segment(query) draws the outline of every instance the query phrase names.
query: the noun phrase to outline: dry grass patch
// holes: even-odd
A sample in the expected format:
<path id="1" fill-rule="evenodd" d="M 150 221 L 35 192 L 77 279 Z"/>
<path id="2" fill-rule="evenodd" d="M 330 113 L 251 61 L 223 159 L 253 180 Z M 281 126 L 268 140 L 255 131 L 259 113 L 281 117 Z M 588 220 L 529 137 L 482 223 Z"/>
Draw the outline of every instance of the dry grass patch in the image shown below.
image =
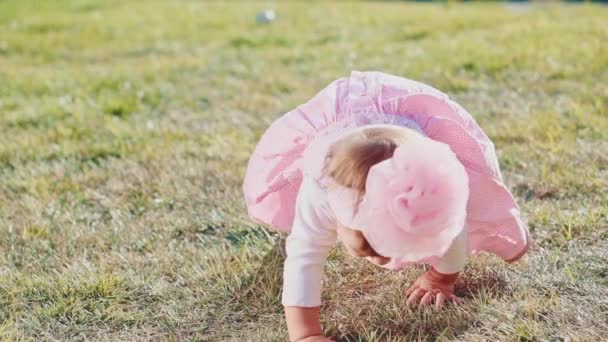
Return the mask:
<path id="1" fill-rule="evenodd" d="M 510 267 L 487 255 L 471 260 L 458 286 L 466 305 L 439 312 L 406 308 L 402 293 L 421 269 L 388 272 L 345 256 L 339 247 L 332 254 L 327 269 L 323 316 L 326 333 L 344 341 L 601 341 L 608 333 L 607 239 L 608 131 L 608 52 L 605 7 L 592 5 L 417 4 L 400 2 L 276 3 L 278 19 L 273 25 L 257 26 L 254 19 L 263 6 L 255 3 L 66 0 L 47 2 L 27 0 L 0 2 L 0 340 L 193 341 L 282 341 L 287 337 L 280 302 L 282 259 L 277 235 L 247 220 L 240 187 L 248 156 L 263 130 L 279 115 L 304 102 L 332 80 L 357 70 L 381 70 L 426 82 L 450 94 L 474 115 L 496 144 L 507 184 L 514 190 L 536 242 L 526 261 Z"/>

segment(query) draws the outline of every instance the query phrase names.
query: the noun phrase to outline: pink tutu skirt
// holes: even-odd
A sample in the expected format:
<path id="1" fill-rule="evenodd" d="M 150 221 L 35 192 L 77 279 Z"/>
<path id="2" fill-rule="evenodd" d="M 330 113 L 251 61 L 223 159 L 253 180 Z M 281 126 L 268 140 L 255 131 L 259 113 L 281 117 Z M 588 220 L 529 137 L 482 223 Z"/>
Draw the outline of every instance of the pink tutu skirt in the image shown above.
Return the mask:
<path id="1" fill-rule="evenodd" d="M 521 219 L 519 209 L 512 195 L 503 183 L 493 143 L 468 113 L 445 94 L 427 85 L 407 79 L 379 72 L 352 72 L 350 76 L 336 80 L 309 101 L 277 119 L 263 135 L 249 161 L 243 187 L 249 214 L 254 220 L 284 232 L 290 232 L 294 218 L 296 198 L 304 175 L 309 175 L 321 181 L 323 164 L 328 149 L 336 138 L 351 129 L 372 124 L 387 124 L 403 126 L 418 130 L 431 139 L 448 144 L 466 170 L 469 180 L 469 200 L 467 206 L 466 226 L 469 255 L 484 251 L 495 254 L 507 261 L 515 261 L 525 253 L 530 243 L 528 229 Z"/>

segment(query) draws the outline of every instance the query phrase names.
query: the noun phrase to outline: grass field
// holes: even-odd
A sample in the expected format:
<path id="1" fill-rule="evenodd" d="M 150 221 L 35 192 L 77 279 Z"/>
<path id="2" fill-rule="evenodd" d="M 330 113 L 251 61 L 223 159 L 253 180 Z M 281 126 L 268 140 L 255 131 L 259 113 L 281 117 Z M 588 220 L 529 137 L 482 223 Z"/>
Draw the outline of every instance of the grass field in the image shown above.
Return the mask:
<path id="1" fill-rule="evenodd" d="M 471 259 L 456 291 L 467 300 L 463 306 L 438 312 L 406 308 L 403 291 L 421 270 L 390 272 L 345 256 L 340 248 L 333 251 L 328 265 L 322 319 L 327 334 L 350 341 L 601 341 L 608 333 L 608 7 L 589 5 L 543 5 L 415 4 L 399 2 L 325 3 L 156 1 L 0 1 L 0 340 L 181 341 L 278 341 L 287 338 L 279 296 L 282 266 L 276 235 L 247 220 L 240 188 L 247 158 L 264 129 L 281 114 L 307 100 L 328 83 L 355 70 L 379 70 L 420 80 L 447 92 L 473 114 L 497 146 L 502 170 L 528 221 L 536 243 L 525 261 L 509 266 L 488 255 Z M 271 25 L 256 26 L 255 14 L 270 3 L 275 3 L 279 19 Z"/>

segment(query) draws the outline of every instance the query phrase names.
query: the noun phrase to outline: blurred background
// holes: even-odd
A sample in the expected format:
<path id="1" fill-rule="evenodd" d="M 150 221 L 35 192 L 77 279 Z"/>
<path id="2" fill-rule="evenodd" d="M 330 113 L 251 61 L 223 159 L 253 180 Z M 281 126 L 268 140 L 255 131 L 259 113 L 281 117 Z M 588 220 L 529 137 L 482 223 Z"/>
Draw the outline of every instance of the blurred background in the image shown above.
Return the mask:
<path id="1" fill-rule="evenodd" d="M 385 272 L 333 250 L 328 265 L 323 320 L 327 335 L 350 341 L 420 340 L 444 341 L 601 341 L 607 335 L 608 167 L 608 7 L 600 2 L 438 2 L 368 1 L 328 2 L 268 1 L 0 0 L 0 340 L 184 341 L 273 341 L 287 338 L 280 299 L 282 263 L 276 234 L 247 219 L 240 187 L 247 160 L 262 132 L 276 118 L 312 97 L 327 84 L 356 70 L 378 70 L 425 82 L 445 92 L 470 111 L 496 145 L 504 177 L 517 198 L 536 242 L 527 260 L 512 267 L 485 255 L 471 261 L 456 291 L 467 300 L 462 308 L 433 313 L 406 308 L 401 294 L 419 271 Z"/>

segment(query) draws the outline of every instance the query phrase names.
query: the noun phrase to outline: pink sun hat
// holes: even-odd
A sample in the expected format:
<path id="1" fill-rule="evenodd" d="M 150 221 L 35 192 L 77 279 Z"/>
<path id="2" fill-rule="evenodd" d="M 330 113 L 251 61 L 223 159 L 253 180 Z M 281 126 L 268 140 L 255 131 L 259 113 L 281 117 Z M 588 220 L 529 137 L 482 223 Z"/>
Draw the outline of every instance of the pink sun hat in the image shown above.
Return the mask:
<path id="1" fill-rule="evenodd" d="M 442 256 L 451 245 L 453 240 L 461 233 L 465 226 L 467 202 L 469 196 L 468 177 L 465 169 L 448 145 L 422 137 L 397 147 L 392 157 L 375 165 L 370 169 L 366 184 L 366 192 L 360 200 L 356 191 L 333 184 L 328 191 L 328 201 L 338 221 L 346 227 L 361 231 L 372 248 L 380 255 L 396 259 L 413 260 Z"/>

